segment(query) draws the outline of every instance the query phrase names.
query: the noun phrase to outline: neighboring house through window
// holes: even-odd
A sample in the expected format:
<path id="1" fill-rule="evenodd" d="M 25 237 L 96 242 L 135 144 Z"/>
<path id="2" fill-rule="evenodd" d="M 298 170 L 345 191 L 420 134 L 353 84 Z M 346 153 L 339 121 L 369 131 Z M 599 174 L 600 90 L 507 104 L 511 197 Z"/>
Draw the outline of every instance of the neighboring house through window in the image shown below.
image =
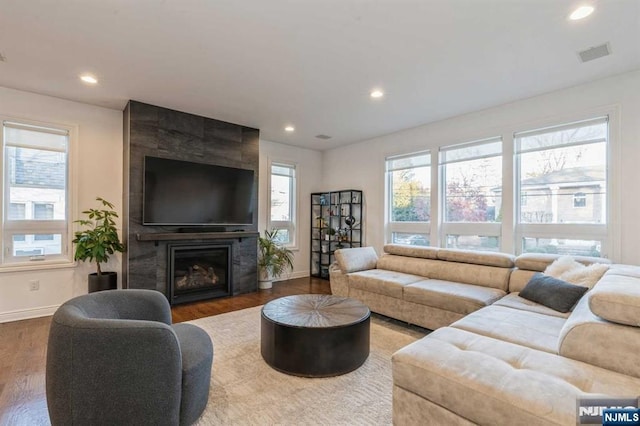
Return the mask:
<path id="1" fill-rule="evenodd" d="M 278 240 L 283 244 L 290 246 L 296 246 L 296 205 L 297 201 L 296 190 L 296 166 L 293 164 L 275 162 L 271 163 L 270 198 L 269 224 L 268 229 L 278 229 Z"/>
<path id="2" fill-rule="evenodd" d="M 608 235 L 607 224 L 607 203 L 608 119 L 603 117 L 590 120 L 515 134 L 515 150 L 518 170 L 517 187 L 521 194 L 526 191 L 528 199 L 527 204 L 516 206 L 519 213 L 516 228 L 516 246 L 523 252 L 538 252 L 559 254 L 600 256 Z"/>
<path id="3" fill-rule="evenodd" d="M 3 248 L 1 262 L 4 267 L 27 265 L 33 261 L 70 261 L 69 214 L 69 179 L 68 154 L 70 134 L 70 128 L 38 125 L 10 120 L 3 120 L 2 145 L 3 183 L 4 183 L 2 239 Z"/>

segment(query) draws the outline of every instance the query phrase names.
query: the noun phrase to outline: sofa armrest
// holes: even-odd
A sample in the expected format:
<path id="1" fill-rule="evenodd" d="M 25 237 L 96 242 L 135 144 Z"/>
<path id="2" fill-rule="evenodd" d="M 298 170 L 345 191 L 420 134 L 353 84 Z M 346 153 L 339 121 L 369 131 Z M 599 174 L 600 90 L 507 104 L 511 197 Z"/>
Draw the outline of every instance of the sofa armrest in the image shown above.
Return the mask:
<path id="1" fill-rule="evenodd" d="M 330 281 L 331 293 L 336 296 L 349 297 L 349 287 L 348 283 L 349 279 L 347 275 L 342 273 L 342 272 L 336 261 L 330 265 L 329 269 L 330 277 Z"/>
<path id="2" fill-rule="evenodd" d="M 359 247 L 357 248 L 340 249 L 335 252 L 336 260 L 342 272 L 346 274 L 376 268 L 378 257 L 373 247 Z"/>

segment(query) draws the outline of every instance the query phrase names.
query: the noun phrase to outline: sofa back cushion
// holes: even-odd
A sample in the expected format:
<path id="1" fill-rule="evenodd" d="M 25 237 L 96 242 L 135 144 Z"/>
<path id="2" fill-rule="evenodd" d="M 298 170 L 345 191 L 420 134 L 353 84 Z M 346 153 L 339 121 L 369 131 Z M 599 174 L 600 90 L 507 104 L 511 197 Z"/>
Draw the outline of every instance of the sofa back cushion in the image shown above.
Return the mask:
<path id="1" fill-rule="evenodd" d="M 593 313 L 589 307 L 589 292 L 578 303 L 565 323 L 560 334 L 558 351 L 560 355 L 628 375 L 640 378 L 640 362 L 638 362 L 640 351 L 640 327 L 636 327 L 614 323 L 603 319 Z M 597 283 L 596 288 L 601 284 Z"/>
<path id="2" fill-rule="evenodd" d="M 531 253 L 524 253 L 515 258 L 515 265 L 518 269 L 540 272 L 544 272 L 546 268 L 559 258 L 562 256 L 555 254 Z M 572 256 L 574 260 L 584 265 L 590 265 L 596 263 L 610 264 L 609 260 L 605 258 L 590 257 L 584 256 Z"/>
<path id="3" fill-rule="evenodd" d="M 463 263 L 404 256 L 389 254 L 384 254 L 378 259 L 377 268 L 391 270 L 441 280 L 470 284 L 499 289 L 505 291 L 508 287 L 510 268 Z"/>
<path id="4" fill-rule="evenodd" d="M 414 257 L 418 258 L 433 259 L 438 259 L 437 255 L 439 250 L 437 247 L 430 247 L 418 246 L 395 244 L 386 244 L 384 247 L 384 252 L 390 254 L 401 256 Z"/>
<path id="5" fill-rule="evenodd" d="M 589 298 L 589 306 L 593 313 L 606 320 L 621 324 L 640 327 L 640 268 L 634 268 L 630 267 L 627 269 L 613 269 L 606 273 L 590 293 Z"/>
<path id="6" fill-rule="evenodd" d="M 375 269 L 378 259 L 377 255 L 373 247 L 361 247 L 357 248 L 352 248 L 336 250 L 335 255 L 336 259 L 341 270 L 344 274 L 371 269 Z"/>
<path id="7" fill-rule="evenodd" d="M 437 253 L 438 259 L 448 261 L 498 267 L 509 268 L 514 268 L 515 256 L 510 254 L 466 250 L 452 249 L 439 249 Z"/>

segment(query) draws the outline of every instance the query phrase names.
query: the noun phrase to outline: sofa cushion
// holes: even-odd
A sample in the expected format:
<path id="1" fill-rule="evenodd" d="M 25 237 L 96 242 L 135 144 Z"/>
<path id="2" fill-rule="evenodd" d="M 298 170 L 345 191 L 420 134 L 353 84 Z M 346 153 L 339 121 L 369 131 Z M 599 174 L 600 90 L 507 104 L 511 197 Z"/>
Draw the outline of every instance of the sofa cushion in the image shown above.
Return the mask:
<path id="1" fill-rule="evenodd" d="M 578 360 L 607 369 L 640 378 L 640 327 L 629 326 L 607 321 L 596 315 L 589 309 L 589 297 L 583 297 L 578 303 L 564 325 L 559 338 L 559 355 Z"/>
<path id="2" fill-rule="evenodd" d="M 637 395 L 640 388 L 640 380 L 563 357 L 449 327 L 445 327 L 435 331 L 426 337 L 403 348 L 393 355 L 392 362 L 394 385 L 420 396 L 476 424 L 533 425 L 548 425 L 552 424 L 573 425 L 576 421 L 576 398 L 581 397 L 611 395 Z"/>
<path id="3" fill-rule="evenodd" d="M 531 278 L 536 272 L 535 271 L 525 270 L 515 268 L 510 275 L 508 288 L 510 293 L 520 292 L 524 288 Z"/>
<path id="4" fill-rule="evenodd" d="M 376 265 L 378 258 L 373 247 L 361 247 L 357 248 L 341 249 L 335 251 L 335 257 L 342 272 L 348 273 L 377 268 Z"/>
<path id="5" fill-rule="evenodd" d="M 540 273 L 536 273 L 525 287 L 520 293 L 520 297 L 524 298 L 543 305 L 560 312 L 568 312 L 589 288 L 586 287 L 570 284 L 561 280 Z"/>
<path id="6" fill-rule="evenodd" d="M 455 322 L 451 326 L 478 334 L 552 353 L 557 353 L 559 336 L 566 320 L 558 317 L 539 314 L 534 312 L 493 305 L 474 312 Z"/>
<path id="7" fill-rule="evenodd" d="M 411 302 L 434 307 L 462 314 L 468 314 L 492 303 L 505 295 L 504 291 L 492 288 L 434 279 L 429 279 L 410 284 L 404 287 L 404 300 Z"/>
<path id="8" fill-rule="evenodd" d="M 403 299 L 403 288 L 407 285 L 424 279 L 424 277 L 399 272 L 377 269 L 370 269 L 372 270 L 361 271 L 349 274 L 349 282 L 350 288 L 363 290 L 392 297 L 399 299 Z"/>
<path id="9" fill-rule="evenodd" d="M 526 253 L 518 256 L 515 261 L 515 266 L 520 269 L 542 272 L 559 257 L 559 255 L 553 254 L 531 253 Z M 575 260 L 585 265 L 589 265 L 595 263 L 602 263 L 609 264 L 610 262 L 608 259 L 602 258 L 582 256 L 572 256 Z"/>
<path id="10" fill-rule="evenodd" d="M 640 278 L 632 276 L 629 271 L 613 270 L 603 277 L 598 284 L 591 292 L 589 298 L 589 305 L 593 313 L 607 320 L 617 323 L 640 327 Z M 640 274 L 640 268 L 637 268 L 639 276 Z"/>
<path id="11" fill-rule="evenodd" d="M 495 302 L 492 306 L 500 306 L 532 312 L 540 314 L 567 319 L 571 313 L 571 312 L 562 313 L 532 301 L 526 299 L 519 296 L 519 292 L 509 294 Z"/>
<path id="12" fill-rule="evenodd" d="M 407 245 L 397 244 L 386 244 L 383 248 L 384 252 L 390 254 L 402 256 L 422 258 L 431 259 L 437 259 L 437 254 L 440 249 L 436 247 L 427 247 Z"/>
<path id="13" fill-rule="evenodd" d="M 440 249 L 437 253 L 438 259 L 455 262 L 476 264 L 480 265 L 493 266 L 507 268 L 513 268 L 514 266 L 515 256 L 509 254 L 455 249 Z"/>

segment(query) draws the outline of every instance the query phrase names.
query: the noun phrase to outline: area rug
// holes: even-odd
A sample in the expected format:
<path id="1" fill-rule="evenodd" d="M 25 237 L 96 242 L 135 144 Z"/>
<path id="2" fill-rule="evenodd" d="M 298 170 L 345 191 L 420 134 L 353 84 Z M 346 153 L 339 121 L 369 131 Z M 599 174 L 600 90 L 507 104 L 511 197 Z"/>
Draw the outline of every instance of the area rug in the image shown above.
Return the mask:
<path id="1" fill-rule="evenodd" d="M 292 376 L 274 370 L 265 363 L 260 353 L 260 306 L 234 312 L 190 321 L 208 332 L 214 344 L 214 359 L 209 402 L 205 411 L 196 424 L 200 426 L 217 425 L 390 425 L 392 421 L 392 391 L 391 356 L 395 351 L 424 336 L 426 332 L 422 329 L 408 327 L 400 323 L 378 316 L 372 316 L 371 327 L 371 349 L 369 358 L 359 369 L 341 376 L 329 378 L 304 378 Z"/>

